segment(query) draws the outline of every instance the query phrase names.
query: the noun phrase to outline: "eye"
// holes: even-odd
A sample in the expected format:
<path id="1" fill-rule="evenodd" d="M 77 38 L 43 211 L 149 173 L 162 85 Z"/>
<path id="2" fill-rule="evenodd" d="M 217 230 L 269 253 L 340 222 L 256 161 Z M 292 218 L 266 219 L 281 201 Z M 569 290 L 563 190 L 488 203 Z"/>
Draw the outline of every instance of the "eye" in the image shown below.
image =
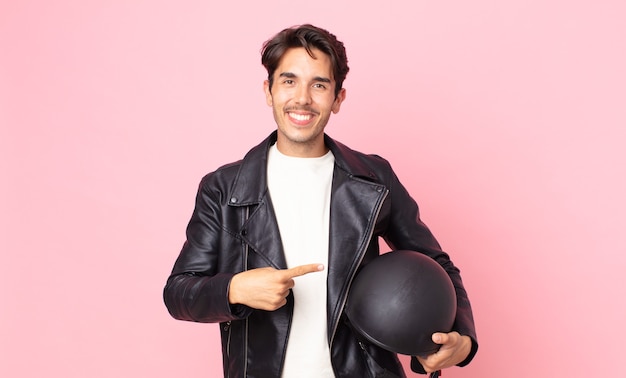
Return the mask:
<path id="1" fill-rule="evenodd" d="M 294 84 L 294 81 L 291 79 L 286 79 L 282 82 L 285 84 L 290 85 Z"/>
<path id="2" fill-rule="evenodd" d="M 326 89 L 326 86 L 324 84 L 320 83 L 315 83 L 313 87 L 319 89 Z"/>

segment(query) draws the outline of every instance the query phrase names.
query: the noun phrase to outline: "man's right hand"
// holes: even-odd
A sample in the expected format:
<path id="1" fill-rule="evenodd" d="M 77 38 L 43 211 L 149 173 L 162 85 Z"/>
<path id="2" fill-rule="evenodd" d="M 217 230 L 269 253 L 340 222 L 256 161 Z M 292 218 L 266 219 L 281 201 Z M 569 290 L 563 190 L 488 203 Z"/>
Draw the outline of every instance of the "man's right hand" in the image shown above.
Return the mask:
<path id="1" fill-rule="evenodd" d="M 243 304 L 249 307 L 262 310 L 272 311 L 284 306 L 287 302 L 286 298 L 289 294 L 289 290 L 294 287 L 294 282 L 293 278 L 310 273 L 322 271 L 325 267 L 321 264 L 309 264 L 294 267 L 289 269 L 279 270 L 269 267 L 253 269 L 236 274 L 232 279 L 230 284 L 228 297 L 230 304 Z"/>

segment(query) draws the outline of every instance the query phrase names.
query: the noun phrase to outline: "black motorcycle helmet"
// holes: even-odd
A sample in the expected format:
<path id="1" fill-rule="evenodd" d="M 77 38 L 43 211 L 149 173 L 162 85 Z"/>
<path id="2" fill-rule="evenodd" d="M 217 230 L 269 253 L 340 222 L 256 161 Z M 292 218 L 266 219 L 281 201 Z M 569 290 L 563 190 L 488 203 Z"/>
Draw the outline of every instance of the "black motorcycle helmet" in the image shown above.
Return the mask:
<path id="1" fill-rule="evenodd" d="M 398 250 L 383 254 L 373 260 L 359 272 L 353 282 L 346 305 L 346 313 L 353 328 L 366 340 L 389 351 L 406 355 L 425 356 L 436 352 L 440 346 L 430 339 L 435 332 L 450 332 L 456 316 L 456 296 L 454 287 L 446 271 L 435 261 L 426 255 L 414 251 Z"/>

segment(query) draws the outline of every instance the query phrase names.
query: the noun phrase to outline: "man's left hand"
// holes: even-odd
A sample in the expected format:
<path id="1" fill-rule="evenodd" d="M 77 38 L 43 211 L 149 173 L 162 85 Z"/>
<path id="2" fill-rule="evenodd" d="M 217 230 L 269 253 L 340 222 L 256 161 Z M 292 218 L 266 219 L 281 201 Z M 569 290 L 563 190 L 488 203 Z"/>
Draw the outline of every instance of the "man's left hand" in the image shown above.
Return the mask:
<path id="1" fill-rule="evenodd" d="M 425 357 L 417 357 L 417 358 L 428 374 L 439 370 L 457 365 L 467 358 L 471 350 L 472 342 L 469 336 L 463 336 L 456 332 L 452 332 L 450 333 L 435 333 L 431 336 L 434 343 L 441 344 L 440 349 L 436 352 Z"/>

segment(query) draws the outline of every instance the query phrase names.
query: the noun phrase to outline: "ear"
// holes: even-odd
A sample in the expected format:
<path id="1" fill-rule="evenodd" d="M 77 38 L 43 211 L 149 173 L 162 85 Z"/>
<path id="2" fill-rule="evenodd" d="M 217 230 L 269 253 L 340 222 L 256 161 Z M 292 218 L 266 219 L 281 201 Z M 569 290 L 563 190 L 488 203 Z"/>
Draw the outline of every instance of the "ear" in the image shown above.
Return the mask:
<path id="1" fill-rule="evenodd" d="M 342 88 L 337 95 L 334 101 L 331 109 L 334 114 L 338 113 L 340 109 L 340 107 L 346 96 L 346 89 Z"/>
<path id="2" fill-rule="evenodd" d="M 265 94 L 266 98 L 266 102 L 268 106 L 272 106 L 273 105 L 273 101 L 271 91 L 269 80 L 265 80 L 263 84 Z"/>

